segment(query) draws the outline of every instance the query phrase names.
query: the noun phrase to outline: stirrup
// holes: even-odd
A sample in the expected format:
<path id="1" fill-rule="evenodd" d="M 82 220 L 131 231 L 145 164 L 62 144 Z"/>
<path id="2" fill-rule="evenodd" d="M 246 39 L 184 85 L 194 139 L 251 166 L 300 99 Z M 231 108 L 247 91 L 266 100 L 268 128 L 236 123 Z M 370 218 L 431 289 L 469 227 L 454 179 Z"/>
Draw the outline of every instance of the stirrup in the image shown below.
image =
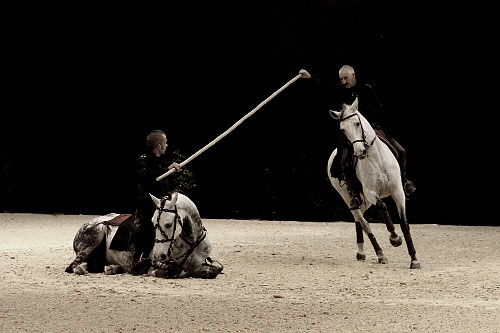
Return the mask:
<path id="1" fill-rule="evenodd" d="M 416 188 L 412 182 L 408 180 L 407 179 L 403 186 L 406 196 L 407 196 L 411 195 L 414 191 L 415 193 Z"/>

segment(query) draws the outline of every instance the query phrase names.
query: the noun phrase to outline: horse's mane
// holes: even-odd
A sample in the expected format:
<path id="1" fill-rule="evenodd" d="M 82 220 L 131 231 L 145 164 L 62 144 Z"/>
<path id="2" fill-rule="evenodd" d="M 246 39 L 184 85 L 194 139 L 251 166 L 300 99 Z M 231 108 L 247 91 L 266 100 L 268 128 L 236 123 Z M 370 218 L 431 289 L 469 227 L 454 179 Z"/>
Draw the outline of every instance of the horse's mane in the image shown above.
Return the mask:
<path id="1" fill-rule="evenodd" d="M 196 206 L 185 194 L 179 193 L 178 198 L 176 204 L 178 210 L 182 210 L 186 212 L 186 214 L 183 218 L 183 232 L 189 237 L 193 236 L 193 226 L 197 226 L 201 228 L 202 226 L 202 221 L 198 210 Z"/>

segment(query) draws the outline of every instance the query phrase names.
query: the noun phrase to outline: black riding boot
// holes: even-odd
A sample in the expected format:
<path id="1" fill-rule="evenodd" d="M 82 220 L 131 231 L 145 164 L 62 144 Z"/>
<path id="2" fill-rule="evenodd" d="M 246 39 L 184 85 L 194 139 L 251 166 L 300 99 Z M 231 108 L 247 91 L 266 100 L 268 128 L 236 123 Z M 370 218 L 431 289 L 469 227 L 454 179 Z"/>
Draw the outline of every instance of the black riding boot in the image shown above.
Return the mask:
<path id="1" fill-rule="evenodd" d="M 346 184 L 348 192 L 351 197 L 349 208 L 351 210 L 355 210 L 360 208 L 362 202 L 360 196 L 361 184 L 357 178 L 352 160 L 352 152 L 350 147 L 346 147 L 342 152 L 342 163 L 344 176 L 344 180 Z"/>
<path id="2" fill-rule="evenodd" d="M 145 274 L 151 265 L 151 261 L 149 258 L 150 253 L 154 244 L 154 231 L 153 226 L 149 227 L 149 224 L 139 224 L 136 232 L 135 243 L 135 252 L 134 252 L 132 269 L 131 274 L 138 275 Z"/>
<path id="3" fill-rule="evenodd" d="M 356 182 L 360 182 L 356 179 L 355 181 L 349 176 L 345 175 L 345 180 L 348 192 L 351 197 L 350 206 L 349 204 L 349 209 L 352 210 L 360 209 L 361 204 L 362 202 L 360 196 L 360 192 L 357 188 L 357 186 L 353 186 L 352 182 L 353 183 Z"/>
<path id="4" fill-rule="evenodd" d="M 416 189 L 416 188 L 412 182 L 406 178 L 406 152 L 405 148 L 400 145 L 394 138 L 390 137 L 388 139 L 391 145 L 397 150 L 398 156 L 397 160 L 398 160 L 400 166 L 403 188 L 406 196 L 408 196 L 413 193 Z"/>

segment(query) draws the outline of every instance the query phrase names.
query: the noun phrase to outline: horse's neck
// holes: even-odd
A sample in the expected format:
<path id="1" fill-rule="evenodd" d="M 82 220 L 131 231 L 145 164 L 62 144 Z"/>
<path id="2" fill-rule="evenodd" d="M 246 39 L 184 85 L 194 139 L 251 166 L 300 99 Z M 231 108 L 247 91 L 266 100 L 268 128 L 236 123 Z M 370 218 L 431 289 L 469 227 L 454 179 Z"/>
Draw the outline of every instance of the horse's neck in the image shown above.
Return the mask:
<path id="1" fill-rule="evenodd" d="M 185 195 L 179 194 L 178 201 L 177 200 L 178 209 L 182 211 L 182 215 L 181 217 L 183 221 L 183 230 L 181 235 L 187 238 L 192 241 L 197 241 L 202 235 L 203 231 L 203 227 L 199 213 L 197 208 L 195 204 Z"/>
<path id="2" fill-rule="evenodd" d="M 192 211 L 186 211 L 186 215 L 183 219 L 183 226 L 181 235 L 186 238 L 193 242 L 195 242 L 202 236 L 203 232 L 203 227 L 201 221 L 201 219 L 198 214 Z"/>
<path id="3" fill-rule="evenodd" d="M 379 138 L 375 138 L 373 145 L 369 148 L 367 157 L 363 159 L 357 161 L 356 167 L 358 175 L 358 179 L 359 177 L 361 182 L 363 180 L 360 178 L 367 179 L 368 175 L 385 175 L 390 176 L 386 173 L 391 170 L 399 170 L 399 165 L 394 155 L 390 150 L 385 143 L 382 142 Z M 364 178 L 359 176 L 364 175 Z"/>

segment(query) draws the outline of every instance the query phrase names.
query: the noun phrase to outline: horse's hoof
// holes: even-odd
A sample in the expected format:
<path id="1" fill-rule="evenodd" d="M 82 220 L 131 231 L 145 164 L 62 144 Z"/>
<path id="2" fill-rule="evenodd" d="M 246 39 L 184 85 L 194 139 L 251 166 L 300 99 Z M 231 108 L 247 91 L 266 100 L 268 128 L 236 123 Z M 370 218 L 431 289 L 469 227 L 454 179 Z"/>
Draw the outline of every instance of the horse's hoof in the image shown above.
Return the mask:
<path id="1" fill-rule="evenodd" d="M 104 267 L 104 273 L 107 275 L 113 275 L 117 274 L 122 273 L 122 270 L 120 266 L 116 265 L 108 265 Z"/>
<path id="2" fill-rule="evenodd" d="M 413 260 L 412 262 L 411 260 L 410 269 L 420 269 L 421 267 L 420 262 L 417 260 Z"/>
<path id="3" fill-rule="evenodd" d="M 398 247 L 402 245 L 402 240 L 401 236 L 396 237 L 398 238 L 391 238 L 389 239 L 392 246 L 394 247 Z"/>
<path id="4" fill-rule="evenodd" d="M 87 272 L 87 264 L 85 263 L 83 263 L 79 265 L 75 267 L 74 266 L 73 272 L 78 275 L 85 275 Z"/>
<path id="5" fill-rule="evenodd" d="M 381 256 L 379 256 L 378 259 L 378 263 L 382 264 L 386 264 L 388 263 L 388 259 L 383 255 Z"/>
<path id="6" fill-rule="evenodd" d="M 65 270 L 66 273 L 74 273 L 74 267 L 76 267 L 72 264 L 68 266 Z"/>
<path id="7" fill-rule="evenodd" d="M 359 261 L 362 261 L 366 260 L 366 254 L 363 253 L 359 253 L 359 251 L 356 255 L 356 259 Z"/>

